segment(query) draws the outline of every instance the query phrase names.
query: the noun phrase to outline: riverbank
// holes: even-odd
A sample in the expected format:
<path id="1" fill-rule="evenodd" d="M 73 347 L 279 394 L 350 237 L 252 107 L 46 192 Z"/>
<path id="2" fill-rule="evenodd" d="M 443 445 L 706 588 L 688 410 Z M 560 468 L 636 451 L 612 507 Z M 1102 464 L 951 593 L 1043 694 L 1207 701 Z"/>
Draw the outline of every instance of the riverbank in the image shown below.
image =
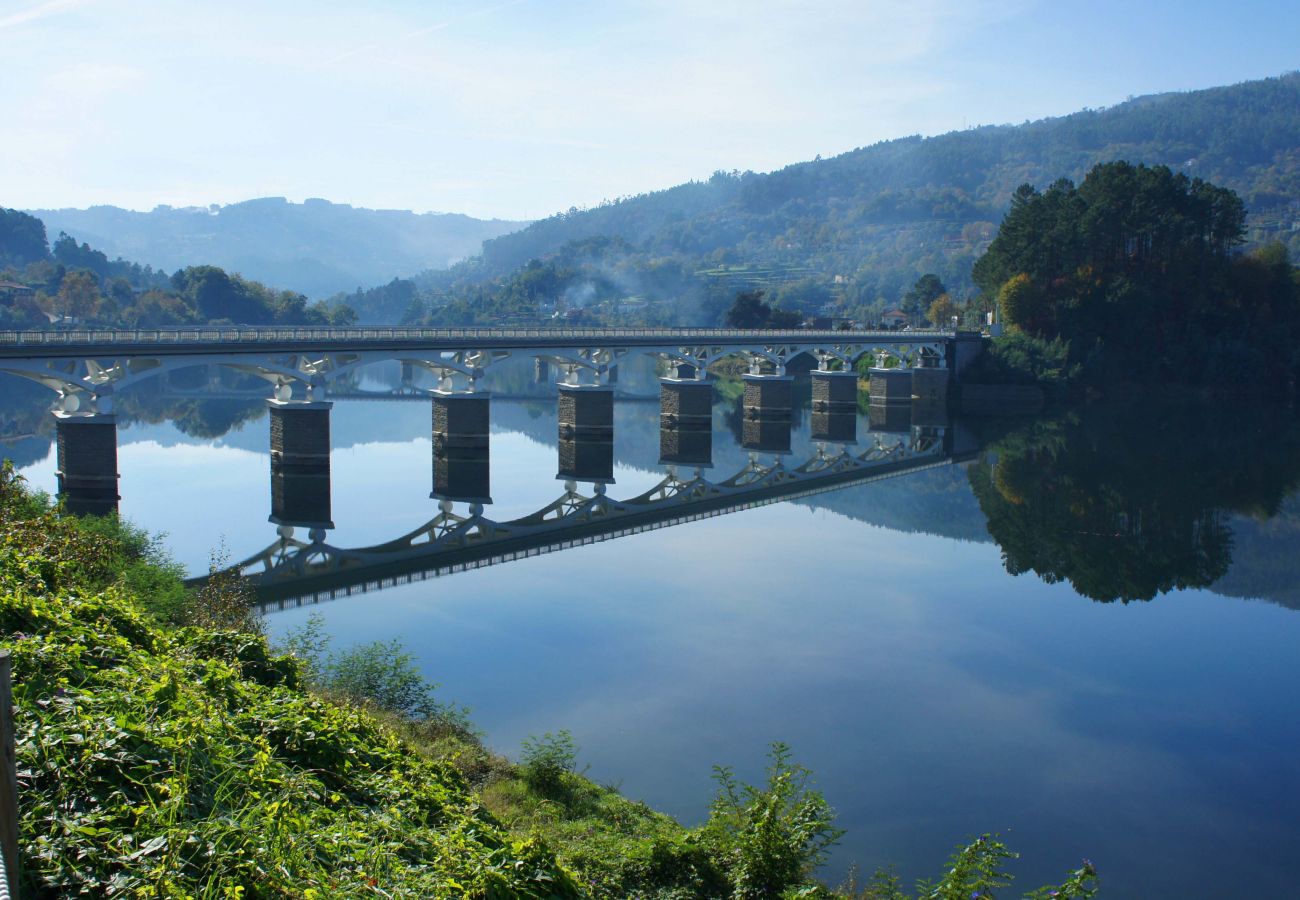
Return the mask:
<path id="1" fill-rule="evenodd" d="M 563 734 L 536 739 L 518 765 L 492 753 L 455 712 L 437 707 L 406 715 L 322 687 L 305 655 L 278 654 L 253 627 L 234 583 L 203 596 L 185 595 L 158 545 L 113 519 L 83 520 L 62 516 L 43 498 L 26 493 L 7 467 L 0 478 L 0 634 L 14 661 L 24 896 L 311 897 L 389 896 L 594 897 L 838 896 L 811 880 L 812 869 L 833 833 L 830 808 L 806 785 L 806 773 L 777 750 L 768 785 L 723 784 L 708 824 L 693 830 L 574 773 L 574 755 Z M 982 839 L 962 850 L 969 861 L 997 859 L 997 842 Z M 982 875 L 963 868 L 952 888 L 969 897 Z M 839 896 L 904 896 L 857 887 Z"/>

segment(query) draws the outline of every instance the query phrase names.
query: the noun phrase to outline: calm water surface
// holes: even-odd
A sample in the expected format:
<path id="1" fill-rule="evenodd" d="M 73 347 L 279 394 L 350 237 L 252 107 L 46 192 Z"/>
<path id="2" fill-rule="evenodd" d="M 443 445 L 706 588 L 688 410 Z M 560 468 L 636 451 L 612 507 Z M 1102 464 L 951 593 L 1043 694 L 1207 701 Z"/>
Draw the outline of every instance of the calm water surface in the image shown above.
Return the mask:
<path id="1" fill-rule="evenodd" d="M 962 463 L 522 560 L 269 614 L 275 637 L 319 614 L 337 646 L 401 637 L 444 698 L 466 704 L 492 747 L 512 755 L 527 736 L 569 728 L 592 775 L 693 825 L 704 818 L 712 791 L 710 766 L 725 763 L 757 781 L 769 742 L 784 740 L 813 771 L 847 833 L 825 875 L 833 882 L 854 862 L 864 869 L 894 864 L 906 880 L 937 873 L 952 844 L 983 831 L 1000 831 L 1021 854 L 1017 885 L 1032 888 L 1092 858 L 1110 897 L 1291 896 L 1300 870 L 1300 503 L 1300 429 L 1278 411 L 1167 408 L 1090 411 L 1015 427 L 976 425 L 982 452 Z M 119 418 L 121 513 L 166 539 L 189 570 L 201 573 L 218 543 L 239 561 L 271 544 L 267 421 L 260 401 L 188 401 L 143 393 Z M 332 411 L 332 546 L 358 547 L 390 541 L 433 518 L 429 400 L 338 400 Z M 498 399 L 492 405 L 490 516 L 501 521 L 530 513 L 559 497 L 555 401 Z M 632 497 L 660 482 L 658 403 L 621 399 L 616 406 L 613 498 Z M 25 388 L 2 382 L 0 411 L 9 434 L 35 433 L 0 444 L 34 486 L 56 490 L 49 424 Z M 718 401 L 709 478 L 723 478 L 747 464 L 734 408 Z M 807 408 L 796 412 L 788 465 L 814 453 Z M 856 427 L 860 444 L 872 440 L 865 415 Z"/>

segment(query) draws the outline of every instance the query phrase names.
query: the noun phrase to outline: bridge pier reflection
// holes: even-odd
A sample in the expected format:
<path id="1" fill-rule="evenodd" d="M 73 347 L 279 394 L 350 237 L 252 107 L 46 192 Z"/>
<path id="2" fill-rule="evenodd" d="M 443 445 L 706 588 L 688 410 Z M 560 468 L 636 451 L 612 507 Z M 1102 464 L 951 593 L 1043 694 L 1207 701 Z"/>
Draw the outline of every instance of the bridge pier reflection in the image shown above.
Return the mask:
<path id="1" fill-rule="evenodd" d="M 278 525 L 281 539 L 291 538 L 296 527 L 308 528 L 313 543 L 323 541 L 325 531 L 333 529 L 330 457 L 330 402 L 282 399 L 274 399 L 267 402 L 270 417 L 271 501 L 270 523 Z"/>
<path id="2" fill-rule="evenodd" d="M 906 433 L 910 432 L 912 421 L 912 408 L 910 403 L 879 404 L 873 403 L 869 406 L 868 416 L 869 428 L 872 433 Z"/>
<path id="3" fill-rule="evenodd" d="M 67 511 L 76 515 L 104 515 L 118 510 L 119 495 L 118 486 L 116 417 L 112 414 L 96 413 L 55 412 L 58 496 L 63 502 Z"/>
<path id="4" fill-rule="evenodd" d="M 792 392 L 793 379 L 789 376 L 772 374 L 747 374 L 743 376 L 744 389 L 743 404 L 744 418 L 742 430 L 742 447 L 747 450 L 773 453 L 781 455 L 790 453 L 793 397 Z"/>
<path id="5" fill-rule="evenodd" d="M 481 506 L 492 502 L 490 494 L 490 395 L 482 393 L 438 393 L 433 398 L 433 499 L 467 502 Z"/>

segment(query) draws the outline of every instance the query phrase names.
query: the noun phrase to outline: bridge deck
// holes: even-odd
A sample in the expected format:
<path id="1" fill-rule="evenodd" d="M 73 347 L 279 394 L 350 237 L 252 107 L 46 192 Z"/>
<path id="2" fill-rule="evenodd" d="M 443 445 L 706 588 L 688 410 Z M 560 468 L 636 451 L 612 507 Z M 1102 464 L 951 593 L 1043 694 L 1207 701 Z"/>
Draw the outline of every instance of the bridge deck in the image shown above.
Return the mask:
<path id="1" fill-rule="evenodd" d="M 248 327 L 233 326 L 166 329 L 96 329 L 44 331 L 0 331 L 0 358 L 84 357 L 93 354 L 169 356 L 189 354 L 363 350 L 397 351 L 547 348 L 585 346 L 648 347 L 697 344 L 729 345 L 834 343 L 853 344 L 880 342 L 899 343 L 954 338 L 957 332 L 943 329 L 902 331 L 763 330 L 716 328 L 641 329 L 637 328 L 432 328 L 420 327 L 308 328 Z"/>

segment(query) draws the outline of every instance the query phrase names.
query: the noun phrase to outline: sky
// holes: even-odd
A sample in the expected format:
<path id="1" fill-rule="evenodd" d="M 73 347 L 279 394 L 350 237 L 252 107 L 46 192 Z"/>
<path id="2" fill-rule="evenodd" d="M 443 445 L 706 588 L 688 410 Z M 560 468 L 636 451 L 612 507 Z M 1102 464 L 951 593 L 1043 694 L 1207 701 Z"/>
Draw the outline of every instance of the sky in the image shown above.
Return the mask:
<path id="1" fill-rule="evenodd" d="M 906 135 L 937 134 L 979 125 L 1013 123 L 1112 105 L 1129 96 L 1234 83 L 1300 69 L 1300 3 L 1245 0 L 1232 4 L 1199 0 L 887 0 L 539 0 L 312 2 L 145 0 L 0 0 L 0 122 L 0 206 L 32 209 L 111 204 L 133 209 L 230 203 L 262 196 L 315 197 L 369 207 L 464 213 L 483 218 L 528 219 L 704 178 L 717 170 L 764 171 Z"/>

